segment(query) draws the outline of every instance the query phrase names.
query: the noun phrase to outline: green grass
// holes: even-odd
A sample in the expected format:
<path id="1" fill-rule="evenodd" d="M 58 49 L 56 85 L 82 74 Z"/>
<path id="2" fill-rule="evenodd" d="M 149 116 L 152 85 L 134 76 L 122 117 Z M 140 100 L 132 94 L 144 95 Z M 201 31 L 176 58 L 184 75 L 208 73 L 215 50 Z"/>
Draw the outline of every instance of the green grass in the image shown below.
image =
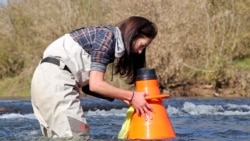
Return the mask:
<path id="1" fill-rule="evenodd" d="M 239 59 L 235 60 L 235 63 L 238 68 L 245 70 L 249 70 L 250 72 L 250 57 L 246 57 L 248 58 Z"/>
<path id="2" fill-rule="evenodd" d="M 23 78 L 19 76 L 14 76 L 16 77 L 6 77 L 5 79 L 1 79 L 0 84 L 0 89 L 1 89 L 0 93 L 0 97 L 4 97 L 2 96 L 9 97 L 26 97 L 30 96 L 30 80 L 27 78 Z"/>
<path id="3" fill-rule="evenodd" d="M 160 79 L 161 85 L 167 88 L 173 84 L 194 82 L 197 84 L 198 80 L 203 86 L 205 83 L 214 84 L 214 80 L 219 81 L 231 80 L 233 71 L 237 69 L 236 73 L 240 73 L 237 82 L 248 82 L 245 86 L 250 86 L 247 78 L 241 72 L 242 69 L 245 75 L 250 69 L 250 56 L 249 52 L 250 38 L 250 26 L 249 22 L 250 16 L 250 2 L 246 1 L 236 1 L 222 0 L 216 1 L 206 0 L 202 1 L 198 0 L 187 0 L 181 4 L 179 1 L 168 0 L 160 1 L 147 1 L 143 0 L 133 1 L 123 1 L 111 0 L 99 2 L 98 0 L 53 1 L 49 0 L 38 1 L 36 0 L 21 0 L 10 2 L 0 10 L 0 25 L 1 29 L 0 36 L 0 96 L 30 96 L 30 81 L 33 73 L 45 49 L 52 41 L 65 33 L 77 28 L 89 26 L 96 26 L 106 24 L 115 24 L 131 15 L 143 16 L 151 20 L 156 23 L 159 29 L 159 33 L 147 52 L 147 67 L 155 68 Z M 131 89 L 131 86 L 126 85 L 121 77 L 116 77 L 111 83 L 119 87 L 126 89 Z M 110 80 L 111 76 L 109 71 L 108 71 L 106 80 Z M 234 63 L 232 68 L 232 58 L 236 58 L 233 63 Z M 244 54 L 245 58 L 238 59 Z M 71 16 L 71 20 L 67 19 Z"/>

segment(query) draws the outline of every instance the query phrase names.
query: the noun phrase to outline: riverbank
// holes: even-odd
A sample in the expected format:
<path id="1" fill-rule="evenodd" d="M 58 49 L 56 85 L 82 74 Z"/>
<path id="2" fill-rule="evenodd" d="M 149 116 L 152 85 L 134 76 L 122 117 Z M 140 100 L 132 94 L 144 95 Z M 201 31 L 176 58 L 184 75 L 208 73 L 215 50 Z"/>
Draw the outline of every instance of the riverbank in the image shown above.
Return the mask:
<path id="1" fill-rule="evenodd" d="M 180 86 L 171 90 L 162 90 L 162 94 L 170 94 L 171 98 L 213 98 L 250 98 L 250 94 L 246 92 L 248 91 L 238 89 L 236 88 L 232 88 L 218 89 L 218 90 L 211 88 L 211 86 L 210 85 L 198 86 L 192 85 L 194 86 Z M 29 96 L 0 96 L 0 99 L 3 100 L 29 100 L 32 98 Z M 81 94 L 81 98 L 88 98 L 92 96 L 90 96 L 85 94 Z"/>
<path id="2" fill-rule="evenodd" d="M 188 85 L 184 86 L 180 86 L 174 89 L 169 92 L 170 91 L 163 91 L 163 93 L 170 93 L 172 97 L 191 97 L 208 98 L 218 97 L 225 98 L 241 98 L 250 97 L 250 94 L 245 90 L 240 89 L 236 88 L 230 88 L 218 89 L 210 88 L 213 86 L 209 85 L 200 86 L 192 85 L 194 86 Z"/>

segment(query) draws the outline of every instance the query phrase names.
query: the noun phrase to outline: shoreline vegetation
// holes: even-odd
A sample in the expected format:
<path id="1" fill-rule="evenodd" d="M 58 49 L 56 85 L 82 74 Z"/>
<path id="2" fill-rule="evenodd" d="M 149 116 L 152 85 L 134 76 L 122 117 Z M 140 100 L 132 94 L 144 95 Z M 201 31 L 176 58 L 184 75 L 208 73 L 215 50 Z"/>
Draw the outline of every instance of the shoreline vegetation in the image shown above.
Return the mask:
<path id="1" fill-rule="evenodd" d="M 19 98 L 30 97 L 30 82 L 34 71 L 42 56 L 43 50 L 54 40 L 66 33 L 74 29 L 86 26 L 94 26 L 111 24 L 115 24 L 128 17 L 134 15 L 143 16 L 151 20 L 156 23 L 159 29 L 159 33 L 147 50 L 147 67 L 156 69 L 160 88 L 163 93 L 169 93 L 173 97 L 218 97 L 241 98 L 250 97 L 250 1 L 246 0 L 237 0 L 232 1 L 224 0 L 187 0 L 183 1 L 163 0 L 139 0 L 135 1 L 107 0 L 103 1 L 95 0 L 54 1 L 48 0 L 39 1 L 35 0 L 6 0 L 5 4 L 0 2 L 0 24 L 1 28 L 0 37 L 0 97 Z M 120 76 L 115 76 L 113 81 L 109 82 L 119 87 L 130 89 L 134 87 L 126 84 Z M 106 79 L 110 80 L 111 76 L 111 71 L 107 70 Z M 108 69 L 112 69 L 109 65 Z"/>

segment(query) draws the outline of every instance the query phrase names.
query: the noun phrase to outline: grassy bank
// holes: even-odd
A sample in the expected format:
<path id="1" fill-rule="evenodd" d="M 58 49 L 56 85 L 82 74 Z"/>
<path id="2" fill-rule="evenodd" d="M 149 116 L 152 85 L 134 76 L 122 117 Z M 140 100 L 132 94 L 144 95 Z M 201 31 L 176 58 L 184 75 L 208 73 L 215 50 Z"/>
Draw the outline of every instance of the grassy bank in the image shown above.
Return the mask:
<path id="1" fill-rule="evenodd" d="M 157 72 L 162 90 L 177 96 L 182 96 L 199 95 L 194 93 L 193 89 L 208 90 L 212 96 L 217 94 L 223 97 L 227 95 L 246 97 L 250 97 L 250 70 L 249 66 L 250 54 L 250 1 L 246 0 L 184 0 L 143 0 L 133 1 L 111 0 L 100 1 L 96 0 L 73 0 L 75 1 L 47 0 L 40 1 L 34 0 L 7 0 L 7 4 L 2 4 L 0 10 L 0 24 L 1 28 L 0 37 L 0 96 L 29 96 L 30 84 L 31 78 L 34 70 L 41 57 L 44 50 L 51 42 L 65 33 L 77 28 L 84 26 L 115 24 L 129 16 L 136 15 L 143 16 L 150 19 L 158 25 L 159 29 L 159 34 L 156 39 L 147 50 L 147 67 L 155 68 Z M 115 77 L 113 83 L 118 86 L 130 89 L 119 77 Z M 197 91 L 202 95 L 206 92 L 203 91 Z M 110 78 L 110 73 L 107 73 L 107 78 Z M 226 88 L 232 92 L 226 92 Z"/>

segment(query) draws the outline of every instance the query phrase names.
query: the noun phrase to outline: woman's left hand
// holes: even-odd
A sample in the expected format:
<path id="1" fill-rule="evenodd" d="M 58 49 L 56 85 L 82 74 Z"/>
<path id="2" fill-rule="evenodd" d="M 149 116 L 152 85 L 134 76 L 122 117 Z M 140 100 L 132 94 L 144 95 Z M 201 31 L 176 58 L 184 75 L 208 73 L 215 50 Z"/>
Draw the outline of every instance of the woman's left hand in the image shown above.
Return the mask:
<path id="1" fill-rule="evenodd" d="M 148 95 L 144 92 L 133 92 L 135 93 L 132 100 L 130 102 L 133 106 L 134 107 L 137 114 L 142 115 L 143 115 L 146 120 L 150 119 L 152 118 L 153 110 L 152 106 L 146 101 L 145 96 Z"/>

